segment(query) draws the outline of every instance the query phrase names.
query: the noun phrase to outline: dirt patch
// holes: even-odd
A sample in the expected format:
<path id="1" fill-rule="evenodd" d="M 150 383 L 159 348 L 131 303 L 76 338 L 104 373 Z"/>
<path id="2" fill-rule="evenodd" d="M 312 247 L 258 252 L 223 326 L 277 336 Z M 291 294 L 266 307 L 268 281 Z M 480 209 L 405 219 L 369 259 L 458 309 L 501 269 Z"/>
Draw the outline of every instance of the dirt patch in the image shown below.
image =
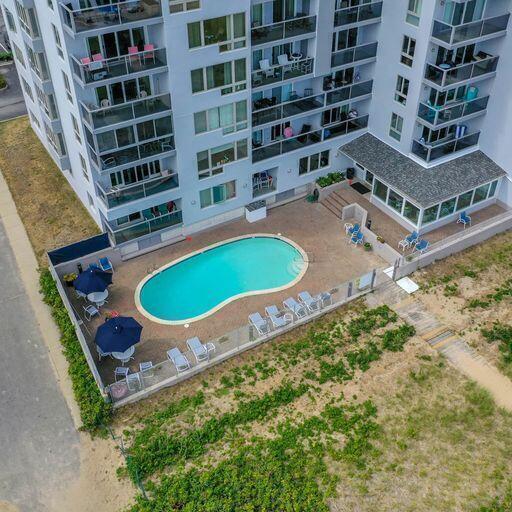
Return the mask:
<path id="1" fill-rule="evenodd" d="M 98 234 L 99 229 L 83 206 L 66 180 L 44 148 L 30 126 L 27 116 L 0 123 L 0 138 L 2 142 L 0 149 L 0 170 L 8 185 L 40 265 L 46 266 L 45 255 L 46 251 Z M 78 168 L 75 172 L 82 172 Z"/>

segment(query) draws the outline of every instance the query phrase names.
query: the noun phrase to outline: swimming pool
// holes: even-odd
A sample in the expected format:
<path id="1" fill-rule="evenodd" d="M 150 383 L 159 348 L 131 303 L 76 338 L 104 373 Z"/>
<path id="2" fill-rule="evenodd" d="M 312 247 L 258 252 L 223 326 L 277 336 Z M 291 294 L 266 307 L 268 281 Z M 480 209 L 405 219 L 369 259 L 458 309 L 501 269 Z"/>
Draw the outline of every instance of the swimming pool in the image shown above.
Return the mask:
<path id="1" fill-rule="evenodd" d="M 149 319 L 162 324 L 182 324 L 199 320 L 213 313 L 232 301 L 245 296 L 274 292 L 293 286 L 302 278 L 307 269 L 307 258 L 305 253 L 297 244 L 283 237 L 265 234 L 258 234 L 228 240 L 218 243 L 174 261 L 157 270 L 140 282 L 135 293 L 135 300 L 138 310 Z"/>

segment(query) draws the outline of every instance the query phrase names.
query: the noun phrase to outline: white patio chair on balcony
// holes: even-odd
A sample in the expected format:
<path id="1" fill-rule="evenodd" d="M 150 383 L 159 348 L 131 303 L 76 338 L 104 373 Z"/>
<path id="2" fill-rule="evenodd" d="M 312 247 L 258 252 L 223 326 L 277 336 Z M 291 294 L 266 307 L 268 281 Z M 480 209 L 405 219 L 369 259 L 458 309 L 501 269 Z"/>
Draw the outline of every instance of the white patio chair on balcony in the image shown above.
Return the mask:
<path id="1" fill-rule="evenodd" d="M 266 78 L 273 78 L 274 76 L 274 69 L 270 67 L 270 62 L 268 59 L 264 59 L 259 61 L 260 70 L 261 70 Z"/>
<path id="2" fill-rule="evenodd" d="M 288 55 L 287 54 L 283 54 L 278 56 L 278 62 L 281 67 L 282 65 L 283 71 L 284 73 L 288 72 L 292 70 L 292 65 L 293 63 L 288 59 Z"/>

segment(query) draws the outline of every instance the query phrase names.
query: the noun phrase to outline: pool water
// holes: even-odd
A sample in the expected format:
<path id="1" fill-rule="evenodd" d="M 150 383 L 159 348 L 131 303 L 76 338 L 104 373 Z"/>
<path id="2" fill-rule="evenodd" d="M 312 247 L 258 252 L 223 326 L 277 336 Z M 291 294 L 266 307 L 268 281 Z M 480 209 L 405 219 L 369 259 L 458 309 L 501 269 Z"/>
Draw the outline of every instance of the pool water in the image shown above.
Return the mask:
<path id="1" fill-rule="evenodd" d="M 141 312 L 153 320 L 161 323 L 180 324 L 189 322 L 212 313 L 224 305 L 241 296 L 275 291 L 293 285 L 304 273 L 307 265 L 301 251 L 293 245 L 282 239 L 271 236 L 259 236 L 238 239 L 218 245 L 171 264 L 139 284 L 136 294 L 139 300 Z"/>

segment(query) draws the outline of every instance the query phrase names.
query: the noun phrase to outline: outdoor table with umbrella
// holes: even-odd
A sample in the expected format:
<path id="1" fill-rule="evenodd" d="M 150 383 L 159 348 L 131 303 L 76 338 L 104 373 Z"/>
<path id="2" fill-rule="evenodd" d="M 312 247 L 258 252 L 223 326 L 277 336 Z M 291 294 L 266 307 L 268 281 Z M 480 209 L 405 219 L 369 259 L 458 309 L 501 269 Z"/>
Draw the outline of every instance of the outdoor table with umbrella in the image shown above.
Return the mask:
<path id="1" fill-rule="evenodd" d="M 123 364 L 129 361 L 135 350 L 134 345 L 140 341 L 142 327 L 134 318 L 119 316 L 108 320 L 97 329 L 95 340 L 96 343 L 104 353 L 110 354 L 117 359 L 121 360 Z"/>
<path id="2" fill-rule="evenodd" d="M 75 289 L 86 295 L 90 301 L 102 305 L 105 301 L 108 295 L 107 287 L 112 284 L 112 273 L 106 272 L 96 268 L 89 268 L 80 274 L 73 283 Z"/>

